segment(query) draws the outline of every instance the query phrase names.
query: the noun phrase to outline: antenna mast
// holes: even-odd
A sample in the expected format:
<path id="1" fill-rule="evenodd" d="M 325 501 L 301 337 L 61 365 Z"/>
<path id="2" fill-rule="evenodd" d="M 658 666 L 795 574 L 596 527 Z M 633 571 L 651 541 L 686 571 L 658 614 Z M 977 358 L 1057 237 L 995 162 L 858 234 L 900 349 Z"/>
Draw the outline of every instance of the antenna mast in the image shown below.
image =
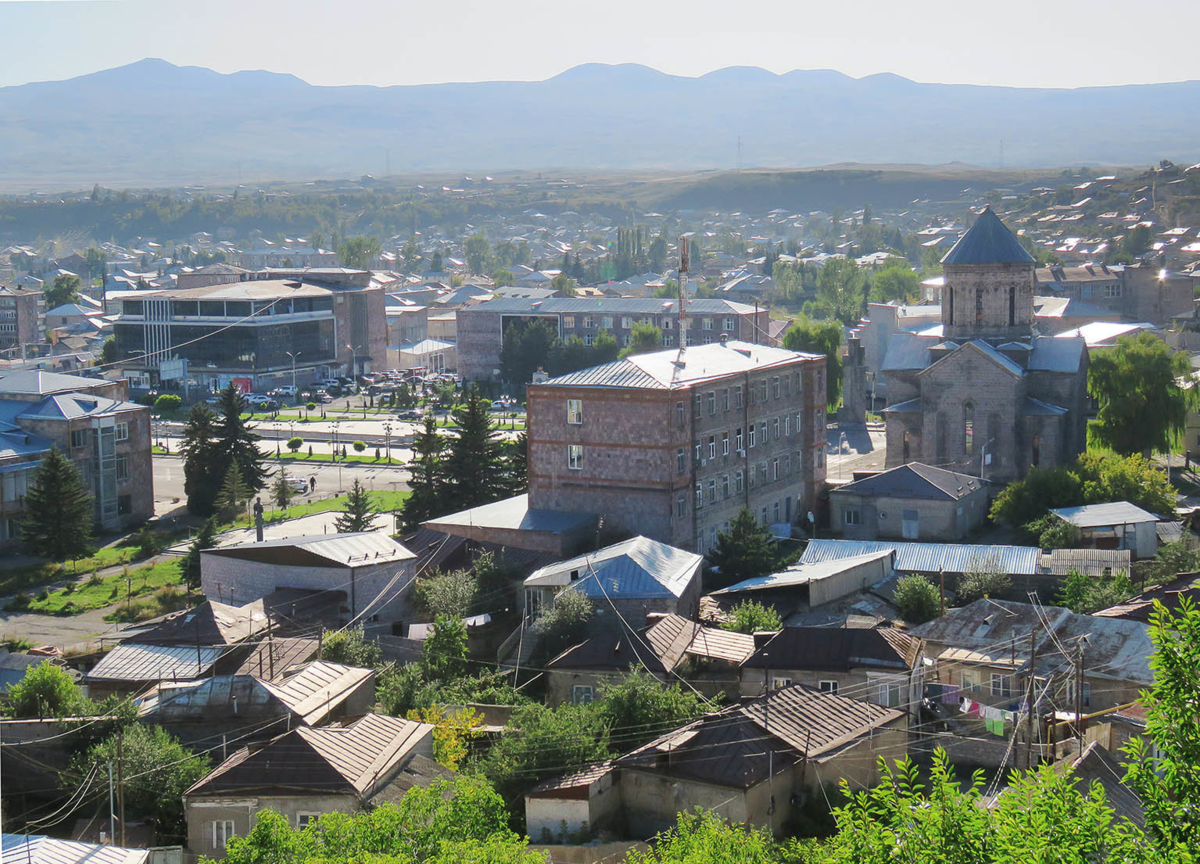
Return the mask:
<path id="1" fill-rule="evenodd" d="M 689 267 L 689 252 L 687 236 L 679 237 L 680 263 L 678 277 L 679 303 L 679 343 L 681 352 L 687 345 L 687 297 L 688 293 L 687 286 Z"/>

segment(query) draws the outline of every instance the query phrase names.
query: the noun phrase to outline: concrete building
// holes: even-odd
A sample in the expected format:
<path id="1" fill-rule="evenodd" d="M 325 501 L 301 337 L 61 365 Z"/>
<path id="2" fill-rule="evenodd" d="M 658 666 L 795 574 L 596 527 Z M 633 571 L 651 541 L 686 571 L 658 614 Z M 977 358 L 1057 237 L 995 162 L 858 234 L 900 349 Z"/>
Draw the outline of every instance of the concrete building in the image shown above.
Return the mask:
<path id="1" fill-rule="evenodd" d="M 1192 282 L 1187 275 L 1143 262 L 1130 266 L 1087 263 L 1079 266 L 1056 265 L 1035 270 L 1035 281 L 1039 294 L 1087 302 L 1132 321 L 1146 321 L 1165 326 L 1175 316 L 1191 312 L 1194 305 Z"/>
<path id="2" fill-rule="evenodd" d="M 976 477 L 913 462 L 836 488 L 830 491 L 831 521 L 833 529 L 849 539 L 901 538 L 909 540 L 960 541 L 984 522 L 988 511 L 988 494 L 985 483 Z"/>
<path id="3" fill-rule="evenodd" d="M 153 479 L 149 408 L 126 401 L 127 383 L 31 370 L 0 373 L 0 548 L 19 541 L 19 519 L 24 510 L 24 501 L 35 472 L 52 447 L 73 461 L 93 497 L 95 522 L 100 529 L 111 531 L 138 524 L 153 515 Z"/>
<path id="4" fill-rule="evenodd" d="M 551 323 L 560 339 L 578 336 L 588 345 L 600 330 L 609 330 L 621 345 L 627 345 L 635 323 L 650 323 L 661 330 L 664 347 L 680 345 L 678 330 L 680 325 L 678 301 L 649 298 L 601 298 L 553 298 L 542 300 L 522 298 L 499 298 L 459 309 L 457 313 L 457 330 L 462 378 L 466 381 L 482 382 L 498 380 L 504 331 L 518 321 L 546 320 Z M 751 343 L 766 342 L 769 329 L 769 311 L 740 303 L 715 299 L 691 299 L 687 305 L 688 344 L 696 346 L 718 342 L 723 335 L 727 339 Z"/>
<path id="5" fill-rule="evenodd" d="M 1067 464 L 1086 448 L 1087 377 L 1088 353 L 1083 339 L 1032 336 L 1035 261 L 989 207 L 943 259 L 946 279 L 942 296 L 942 335 L 893 334 L 882 366 L 888 381 L 886 468 L 892 468 L 916 461 L 1004 482 L 1023 477 L 1029 467 Z M 861 399 L 861 378 L 852 362 L 847 364 L 846 380 L 860 382 L 846 399 Z"/>
<path id="6" fill-rule="evenodd" d="M 37 344 L 45 341 L 44 317 L 45 313 L 45 296 L 42 291 L 18 287 L 0 286 L 0 350 L 15 348 L 19 349 L 21 345 Z M 20 356 L 18 349 L 14 354 Z"/>
<path id="7" fill-rule="evenodd" d="M 423 369 L 430 373 L 440 373 L 455 372 L 458 367 L 458 357 L 456 343 L 428 338 L 417 342 L 389 346 L 387 352 L 389 369 L 396 370 Z"/>
<path id="8" fill-rule="evenodd" d="M 825 357 L 745 342 L 732 341 L 643 354 L 555 378 L 528 388 L 529 508 L 601 514 L 609 528 L 643 536 L 705 554 L 743 506 L 761 520 L 788 534 L 793 523 L 805 523 L 825 478 Z"/>
<path id="9" fill-rule="evenodd" d="M 1074 526 L 1078 531 L 1081 545 L 1097 548 L 1130 550 L 1139 559 L 1154 557 L 1158 552 L 1157 516 L 1130 503 L 1123 501 L 1066 508 L 1052 509 L 1051 513 Z"/>

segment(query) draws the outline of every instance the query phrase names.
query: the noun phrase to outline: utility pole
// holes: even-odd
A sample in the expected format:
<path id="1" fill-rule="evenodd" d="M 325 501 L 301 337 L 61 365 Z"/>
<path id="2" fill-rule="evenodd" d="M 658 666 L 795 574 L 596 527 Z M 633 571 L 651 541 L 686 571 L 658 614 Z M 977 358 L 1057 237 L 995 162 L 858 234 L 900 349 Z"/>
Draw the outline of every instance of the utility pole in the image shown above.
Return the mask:
<path id="1" fill-rule="evenodd" d="M 109 797 L 109 844 L 115 844 L 115 820 L 114 797 L 113 766 L 111 760 L 108 763 Z"/>
<path id="2" fill-rule="evenodd" d="M 1028 734 L 1026 742 L 1026 757 L 1025 764 L 1026 770 L 1032 770 L 1033 762 L 1034 708 L 1036 681 L 1035 669 L 1036 661 L 1036 641 L 1037 629 L 1035 625 L 1031 630 L 1030 643 L 1030 653 L 1027 700 Z"/>
<path id="3" fill-rule="evenodd" d="M 944 567 L 939 567 L 939 581 L 940 603 L 940 616 L 944 617 L 946 613 L 945 602 L 945 586 Z"/>
<path id="4" fill-rule="evenodd" d="M 123 731 L 118 734 L 116 747 L 117 751 L 117 801 L 120 832 L 120 846 L 125 847 L 125 817 L 123 783 Z"/>
<path id="5" fill-rule="evenodd" d="M 1083 679 L 1084 651 L 1083 644 L 1081 641 L 1077 649 L 1075 691 L 1075 724 L 1077 740 L 1080 752 L 1082 752 L 1083 744 L 1082 714 L 1083 708 Z"/>

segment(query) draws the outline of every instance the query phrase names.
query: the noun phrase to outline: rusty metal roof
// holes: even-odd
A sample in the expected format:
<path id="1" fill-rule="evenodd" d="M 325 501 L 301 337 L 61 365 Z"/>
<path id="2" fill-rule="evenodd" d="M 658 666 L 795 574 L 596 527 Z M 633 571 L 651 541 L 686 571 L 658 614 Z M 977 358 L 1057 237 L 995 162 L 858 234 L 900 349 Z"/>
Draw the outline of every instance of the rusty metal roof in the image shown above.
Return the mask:
<path id="1" fill-rule="evenodd" d="M 262 682 L 262 686 L 302 719 L 307 725 L 314 726 L 322 721 L 362 684 L 374 676 L 373 670 L 320 661 L 315 661 L 278 683 Z"/>
<path id="2" fill-rule="evenodd" d="M 122 644 L 115 647 L 103 657 L 87 675 L 85 681 L 97 681 L 102 680 L 140 682 L 171 680 L 187 680 L 206 676 L 217 659 L 226 651 L 227 647 L 170 646 L 135 644 Z"/>

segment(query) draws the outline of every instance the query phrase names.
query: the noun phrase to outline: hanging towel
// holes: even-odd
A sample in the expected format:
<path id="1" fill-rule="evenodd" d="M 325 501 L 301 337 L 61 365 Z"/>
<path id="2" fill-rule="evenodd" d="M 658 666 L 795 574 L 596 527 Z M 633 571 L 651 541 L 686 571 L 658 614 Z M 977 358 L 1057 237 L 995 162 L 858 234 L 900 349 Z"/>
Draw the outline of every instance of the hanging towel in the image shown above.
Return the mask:
<path id="1" fill-rule="evenodd" d="M 971 714 L 974 703 L 969 699 L 963 698 L 960 705 L 960 711 L 964 714 Z"/>
<path id="2" fill-rule="evenodd" d="M 958 685 L 948 684 L 943 685 L 941 700 L 943 705 L 952 706 L 958 704 L 960 696 L 960 689 Z"/>

